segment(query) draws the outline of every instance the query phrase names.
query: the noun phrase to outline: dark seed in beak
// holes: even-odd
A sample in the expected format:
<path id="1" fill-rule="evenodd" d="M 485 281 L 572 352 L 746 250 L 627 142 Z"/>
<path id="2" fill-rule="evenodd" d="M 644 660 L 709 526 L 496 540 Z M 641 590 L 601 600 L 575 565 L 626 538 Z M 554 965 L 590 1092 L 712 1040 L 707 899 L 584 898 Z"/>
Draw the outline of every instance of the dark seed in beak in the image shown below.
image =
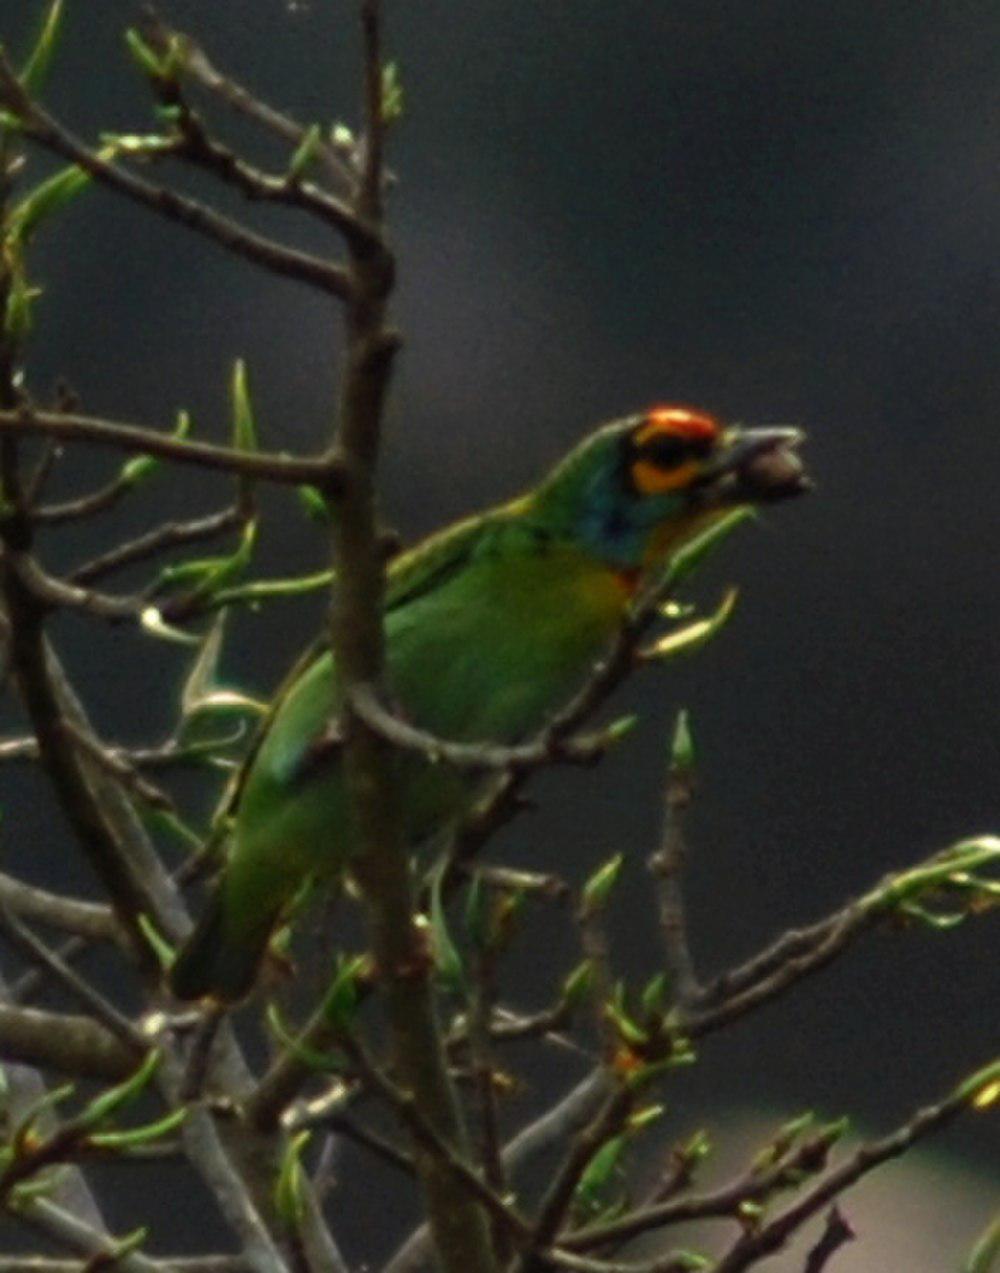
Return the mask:
<path id="1" fill-rule="evenodd" d="M 737 485 L 744 496 L 758 502 L 782 500 L 800 495 L 812 487 L 798 454 L 786 446 L 779 446 L 759 453 L 747 459 L 736 472 Z"/>

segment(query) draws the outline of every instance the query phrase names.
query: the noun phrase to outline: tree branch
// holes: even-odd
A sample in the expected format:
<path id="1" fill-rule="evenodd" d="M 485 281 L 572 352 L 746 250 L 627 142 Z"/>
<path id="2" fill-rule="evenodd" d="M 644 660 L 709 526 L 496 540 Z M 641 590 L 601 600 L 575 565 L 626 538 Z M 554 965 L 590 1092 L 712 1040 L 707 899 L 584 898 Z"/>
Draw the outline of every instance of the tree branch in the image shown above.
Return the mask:
<path id="1" fill-rule="evenodd" d="M 27 134 L 36 142 L 87 172 L 98 182 L 171 221 L 191 229 L 229 251 L 272 273 L 304 283 L 345 301 L 350 291 L 349 275 L 342 267 L 264 237 L 191 198 L 149 182 L 92 150 L 63 127 L 26 93 L 7 57 L 0 50 L 0 101 L 19 118 Z"/>
<path id="2" fill-rule="evenodd" d="M 74 1076 L 119 1081 L 134 1071 L 139 1053 L 89 1017 L 44 1011 L 0 1003 L 0 1053 L 4 1058 Z"/>
<path id="3" fill-rule="evenodd" d="M 153 456 L 169 461 L 282 484 L 312 483 L 321 486 L 328 496 L 336 496 L 342 477 L 342 467 L 337 453 L 315 458 L 299 458 L 288 455 L 246 451 L 180 438 L 138 426 L 88 416 L 23 408 L 16 410 L 0 410 L 0 436 L 34 435 L 58 438 L 70 443 L 89 443 L 135 454 Z"/>

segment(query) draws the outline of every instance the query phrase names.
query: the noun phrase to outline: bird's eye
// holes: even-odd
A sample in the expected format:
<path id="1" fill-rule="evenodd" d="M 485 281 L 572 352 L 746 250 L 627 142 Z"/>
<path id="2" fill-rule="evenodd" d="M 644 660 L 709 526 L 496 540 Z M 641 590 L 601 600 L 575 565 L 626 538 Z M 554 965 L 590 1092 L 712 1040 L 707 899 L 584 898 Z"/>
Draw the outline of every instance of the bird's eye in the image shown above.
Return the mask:
<path id="1" fill-rule="evenodd" d="M 657 432 L 636 447 L 636 459 L 662 469 L 672 469 L 692 455 L 692 448 L 689 440 L 678 435 L 666 432 Z"/>
<path id="2" fill-rule="evenodd" d="M 698 480 L 702 463 L 712 452 L 721 434 L 721 428 L 715 417 L 684 407 L 664 407 L 651 410 L 632 433 L 629 442 L 628 480 L 631 489 L 642 495 L 657 495 L 691 486 Z"/>

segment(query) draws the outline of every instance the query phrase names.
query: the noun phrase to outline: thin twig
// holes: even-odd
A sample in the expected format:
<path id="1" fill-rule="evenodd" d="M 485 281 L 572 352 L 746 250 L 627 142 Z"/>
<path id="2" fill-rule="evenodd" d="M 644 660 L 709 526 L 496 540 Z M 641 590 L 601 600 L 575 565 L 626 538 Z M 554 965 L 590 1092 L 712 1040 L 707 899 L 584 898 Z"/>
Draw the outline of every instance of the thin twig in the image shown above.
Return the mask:
<path id="1" fill-rule="evenodd" d="M 173 41 L 178 41 L 182 54 L 178 67 L 178 75 L 189 78 L 235 111 L 252 120 L 285 142 L 297 148 L 305 139 L 308 131 L 306 127 L 286 113 L 271 106 L 228 74 L 223 72 L 210 60 L 202 47 L 190 36 L 167 26 L 151 8 L 146 7 L 142 27 L 144 36 L 161 54 L 166 55 Z M 354 186 L 354 174 L 340 157 L 336 150 L 321 137 L 316 141 L 315 154 L 317 163 L 323 166 L 333 181 L 349 190 Z"/>
<path id="2" fill-rule="evenodd" d="M 6 906 L 0 903 L 0 928 L 12 945 L 33 962 L 39 964 L 92 1013 L 97 1020 L 126 1045 L 141 1053 L 148 1047 L 148 1042 L 131 1022 L 104 996 L 67 965 L 10 912 Z"/>
<path id="3" fill-rule="evenodd" d="M 117 1036 L 88 1016 L 58 1013 L 0 1003 L 0 1054 L 4 1058 L 72 1076 L 118 1081 L 134 1071 L 138 1054 L 134 1048 L 124 1045 Z"/>
<path id="4" fill-rule="evenodd" d="M 693 773 L 689 767 L 672 756 L 668 768 L 664 798 L 663 826 L 659 848 L 649 857 L 648 866 L 657 884 L 659 919 L 664 949 L 665 965 L 672 1001 L 684 1005 L 693 1000 L 699 989 L 688 939 L 681 879 L 687 855 L 687 848 L 682 821 L 693 797 Z"/>
<path id="5" fill-rule="evenodd" d="M 313 458 L 300 458 L 289 455 L 247 451 L 180 438 L 135 425 L 120 423 L 83 415 L 22 409 L 0 411 L 0 435 L 35 435 L 60 438 L 64 441 L 106 446 L 129 453 L 154 456 L 165 460 L 282 484 L 312 483 L 321 486 L 327 496 L 336 496 L 343 469 L 336 454 Z"/>
<path id="6" fill-rule="evenodd" d="M 819 1240 L 809 1252 L 807 1258 L 803 1273 L 822 1273 L 838 1250 L 856 1237 L 855 1233 L 838 1206 L 834 1205 L 827 1215 L 824 1231 Z"/>
<path id="7" fill-rule="evenodd" d="M 725 1256 L 714 1266 L 713 1273 L 740 1273 L 762 1258 L 780 1249 L 809 1219 L 827 1206 L 863 1177 L 882 1164 L 905 1153 L 917 1142 L 951 1122 L 967 1109 L 975 1105 L 982 1089 L 974 1080 L 962 1083 L 941 1101 L 917 1111 L 910 1119 L 884 1138 L 863 1144 L 838 1167 L 832 1170 L 809 1191 L 772 1220 L 753 1231 L 744 1233 Z M 1000 1062 L 995 1062 L 983 1084 L 1000 1082 Z"/>
<path id="8" fill-rule="evenodd" d="M 236 505 L 205 516 L 185 521 L 173 521 L 162 524 L 127 542 L 118 545 L 74 569 L 68 576 L 69 582 L 78 585 L 89 585 L 113 572 L 144 561 L 176 548 L 212 539 L 241 524 L 244 516 Z"/>
<path id="9" fill-rule="evenodd" d="M 119 934 L 111 909 L 105 905 L 67 897 L 26 883 L 0 871 L 0 904 L 20 919 L 79 936 L 91 941 L 117 941 Z"/>
<path id="10" fill-rule="evenodd" d="M 302 282 L 342 300 L 349 299 L 351 288 L 348 273 L 340 266 L 266 238 L 222 215 L 208 206 L 168 188 L 155 185 L 101 156 L 71 134 L 26 93 L 8 59 L 0 50 L 0 100 L 19 117 L 27 134 L 42 146 L 81 168 L 102 184 L 171 221 L 191 229 L 229 251 L 270 272 Z"/>

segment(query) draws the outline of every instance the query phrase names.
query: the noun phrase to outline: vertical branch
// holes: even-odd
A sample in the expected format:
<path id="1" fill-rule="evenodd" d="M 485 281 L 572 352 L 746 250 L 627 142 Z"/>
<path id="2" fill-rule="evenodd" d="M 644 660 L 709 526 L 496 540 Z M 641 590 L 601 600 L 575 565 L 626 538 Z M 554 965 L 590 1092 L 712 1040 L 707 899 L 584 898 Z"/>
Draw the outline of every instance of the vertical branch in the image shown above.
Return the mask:
<path id="1" fill-rule="evenodd" d="M 694 764 L 686 712 L 680 712 L 676 724 L 665 784 L 663 826 L 659 848 L 648 859 L 648 868 L 657 883 L 659 921 L 663 940 L 666 971 L 670 981 L 671 999 L 681 1005 L 690 1004 L 699 991 L 692 957 L 688 942 L 682 883 L 682 878 L 687 856 L 687 845 L 683 824 L 694 795 Z"/>
<path id="2" fill-rule="evenodd" d="M 398 338 L 387 324 L 387 300 L 392 284 L 394 260 L 377 232 L 371 242 L 355 241 L 349 245 L 349 297 L 346 304 L 346 360 L 341 397 L 338 441 L 346 477 L 334 533 L 334 557 L 340 581 L 332 615 L 332 638 L 342 678 L 348 715 L 345 769 L 359 834 L 359 850 L 355 870 L 364 898 L 368 929 L 384 996 L 397 1075 L 434 1131 L 460 1154 L 465 1152 L 465 1136 L 456 1096 L 449 1079 L 432 994 L 429 961 L 414 922 L 414 899 L 391 750 L 386 742 L 351 711 L 353 691 L 381 683 L 384 660 L 382 619 L 383 563 L 377 527 L 374 483 L 382 409 Z M 413 1152 L 442 1266 L 453 1273 L 473 1273 L 493 1267 L 483 1213 L 438 1156 L 416 1139 Z M 368 225 L 381 230 L 384 132 L 379 3 L 362 0 L 361 13 L 365 58 L 365 148 L 354 210 Z"/>

